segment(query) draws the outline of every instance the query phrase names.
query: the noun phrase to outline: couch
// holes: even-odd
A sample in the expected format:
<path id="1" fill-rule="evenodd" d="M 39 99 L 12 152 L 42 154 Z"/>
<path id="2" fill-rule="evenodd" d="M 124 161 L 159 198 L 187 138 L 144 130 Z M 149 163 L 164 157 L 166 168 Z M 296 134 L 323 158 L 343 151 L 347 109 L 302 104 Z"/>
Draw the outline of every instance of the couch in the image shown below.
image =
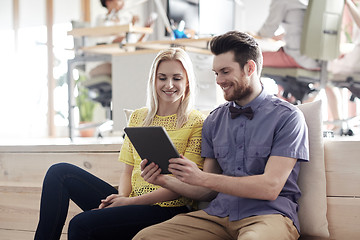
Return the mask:
<path id="1" fill-rule="evenodd" d="M 358 239 L 360 235 L 360 162 L 359 158 L 360 152 L 360 141 L 353 137 L 323 139 L 321 128 L 321 102 L 316 102 L 299 106 L 304 113 L 309 129 L 311 162 L 302 164 L 299 183 L 303 193 L 300 203 L 299 215 L 301 223 L 302 233 L 301 239 L 325 239 L 348 240 Z M 118 185 L 118 175 L 120 170 L 117 163 L 117 159 L 121 144 L 98 143 L 94 144 L 57 144 L 6 145 L 0 146 L 0 240 L 11 239 L 32 239 L 37 223 L 42 181 L 47 169 L 56 162 L 70 162 L 87 170 L 114 185 Z M 81 210 L 71 202 L 69 214 L 63 233 L 62 239 L 66 239 L 67 226 L 69 219 Z"/>

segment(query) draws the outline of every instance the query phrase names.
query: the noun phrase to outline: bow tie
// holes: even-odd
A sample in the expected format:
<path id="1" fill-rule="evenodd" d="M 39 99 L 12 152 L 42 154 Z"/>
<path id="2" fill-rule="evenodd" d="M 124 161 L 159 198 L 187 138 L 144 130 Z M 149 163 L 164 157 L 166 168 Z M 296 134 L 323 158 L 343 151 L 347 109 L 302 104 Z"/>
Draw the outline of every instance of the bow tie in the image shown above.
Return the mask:
<path id="1" fill-rule="evenodd" d="M 231 114 L 231 118 L 233 119 L 237 117 L 242 114 L 246 116 L 249 120 L 253 120 L 252 119 L 254 115 L 254 113 L 252 109 L 250 108 L 252 107 L 248 107 L 241 109 L 231 106 L 230 105 L 229 110 Z"/>

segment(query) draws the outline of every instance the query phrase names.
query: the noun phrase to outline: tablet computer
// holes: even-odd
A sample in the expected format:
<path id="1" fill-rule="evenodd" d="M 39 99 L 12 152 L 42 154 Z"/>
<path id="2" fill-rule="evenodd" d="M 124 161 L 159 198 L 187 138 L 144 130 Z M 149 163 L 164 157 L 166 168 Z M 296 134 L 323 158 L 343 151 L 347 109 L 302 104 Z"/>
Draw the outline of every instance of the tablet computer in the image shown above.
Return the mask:
<path id="1" fill-rule="evenodd" d="M 180 157 L 177 151 L 168 135 L 166 131 L 163 127 L 159 126 L 152 127 L 126 127 L 124 130 L 131 142 L 141 158 L 142 159 L 147 159 L 149 164 L 152 162 L 156 163 L 161 169 L 161 174 L 169 174 L 168 168 L 169 162 L 168 160 L 172 158 L 178 158 Z"/>

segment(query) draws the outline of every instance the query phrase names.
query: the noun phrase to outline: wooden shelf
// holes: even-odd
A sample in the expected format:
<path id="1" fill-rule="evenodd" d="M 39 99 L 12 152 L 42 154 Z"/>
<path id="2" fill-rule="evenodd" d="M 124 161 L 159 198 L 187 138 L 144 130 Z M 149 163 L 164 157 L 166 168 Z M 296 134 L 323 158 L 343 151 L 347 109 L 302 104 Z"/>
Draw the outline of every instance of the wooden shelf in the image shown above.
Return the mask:
<path id="1" fill-rule="evenodd" d="M 132 24 L 128 24 L 126 25 L 102 26 L 96 27 L 80 28 L 76 28 L 72 30 L 67 33 L 68 35 L 72 35 L 74 37 L 94 37 L 105 36 L 118 35 L 128 33 L 140 33 L 149 34 L 153 32 L 153 28 L 143 27 L 133 26 Z"/>
<path id="2" fill-rule="evenodd" d="M 157 52 L 163 49 L 176 46 L 183 47 L 187 51 L 196 53 L 207 54 L 212 55 L 208 47 L 208 43 L 212 38 L 203 38 L 201 39 L 186 39 L 166 40 L 150 41 L 134 43 L 130 43 L 124 44 L 120 46 L 118 43 L 110 44 L 98 45 L 94 46 L 84 47 L 81 50 L 86 53 L 95 54 L 105 54 L 114 56 L 119 55 L 140 54 Z"/>

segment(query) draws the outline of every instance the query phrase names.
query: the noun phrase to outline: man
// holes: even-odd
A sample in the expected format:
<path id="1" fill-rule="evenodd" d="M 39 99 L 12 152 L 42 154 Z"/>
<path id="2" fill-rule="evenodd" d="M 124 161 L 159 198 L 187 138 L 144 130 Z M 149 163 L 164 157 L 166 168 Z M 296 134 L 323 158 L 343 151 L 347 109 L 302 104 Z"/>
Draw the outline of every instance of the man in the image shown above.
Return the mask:
<path id="1" fill-rule="evenodd" d="M 143 230 L 136 235 L 134 239 L 252 239 L 281 240 L 298 239 L 300 229 L 297 214 L 297 201 L 301 195 L 297 183 L 300 161 L 309 161 L 307 129 L 302 113 L 292 105 L 266 93 L 263 89 L 260 79 L 262 64 L 262 55 L 259 46 L 251 36 L 240 32 L 232 31 L 214 38 L 209 45 L 214 56 L 213 67 L 217 83 L 223 89 L 225 100 L 230 101 L 213 110 L 204 123 L 202 135 L 202 155 L 205 159 L 203 171 L 184 157 L 170 160 L 169 170 L 175 175 L 160 175 L 160 169 L 153 163 L 146 167 L 147 159 L 142 162 L 142 176 L 147 181 L 161 186 L 188 197 L 204 201 L 213 198 L 208 207 L 203 210 L 178 215 L 170 220 Z"/>

